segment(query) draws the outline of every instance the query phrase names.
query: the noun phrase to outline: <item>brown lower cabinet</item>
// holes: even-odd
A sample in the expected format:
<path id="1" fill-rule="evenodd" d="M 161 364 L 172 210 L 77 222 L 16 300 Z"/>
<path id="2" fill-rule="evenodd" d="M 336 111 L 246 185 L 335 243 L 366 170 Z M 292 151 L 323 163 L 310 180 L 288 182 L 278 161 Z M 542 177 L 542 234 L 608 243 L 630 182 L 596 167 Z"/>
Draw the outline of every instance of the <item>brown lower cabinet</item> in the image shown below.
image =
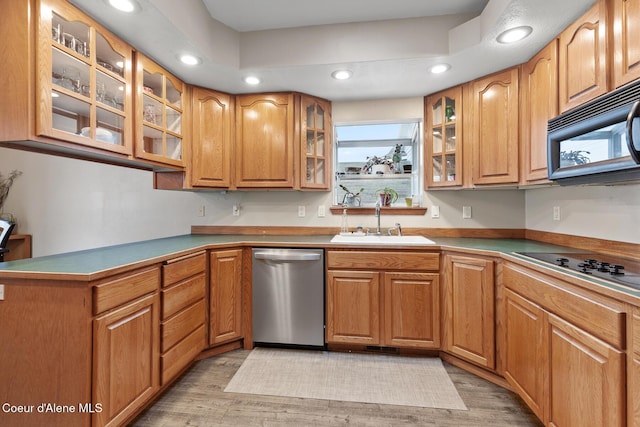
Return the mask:
<path id="1" fill-rule="evenodd" d="M 582 426 L 623 426 L 627 424 L 626 401 L 626 360 L 624 351 L 626 343 L 626 307 L 620 303 L 593 295 L 519 266 L 505 265 L 503 269 L 503 281 L 506 288 L 503 300 L 504 320 L 504 376 L 545 425 L 561 427 Z"/>
<path id="2" fill-rule="evenodd" d="M 627 300 L 628 294 L 602 294 L 598 289 L 510 260 L 445 250 L 443 278 L 440 282 L 440 252 L 410 249 L 379 250 L 333 249 L 326 250 L 326 339 L 329 346 L 388 347 L 412 350 L 442 350 L 454 358 L 474 364 L 469 369 L 503 377 L 547 427 L 640 425 L 640 309 Z M 70 275 L 52 280 L 45 278 L 3 278 L 4 300 L 0 302 L 0 342 L 12 350 L 0 352 L 0 401 L 18 405 L 52 404 L 73 407 L 75 412 L 51 413 L 2 413 L 1 426 L 46 425 L 83 426 L 114 426 L 128 423 L 207 348 L 227 349 L 243 340 L 242 284 L 248 270 L 246 247 L 193 252 L 162 262 L 85 280 Z"/>
<path id="3" fill-rule="evenodd" d="M 209 310 L 210 314 L 209 333 L 209 344 L 213 346 L 242 338 L 243 334 L 242 323 L 242 260 L 243 256 L 242 249 L 211 251 L 210 260 Z"/>
<path id="4" fill-rule="evenodd" d="M 438 253 L 362 251 L 327 251 L 326 338 L 328 344 L 350 344 L 407 348 L 436 349 L 440 347 L 439 260 Z"/>
<path id="5" fill-rule="evenodd" d="M 451 254 L 447 254 L 444 261 L 443 324 L 443 350 L 480 366 L 491 370 L 495 368 L 495 322 L 494 309 L 495 301 L 494 260 L 486 258 Z"/>
<path id="6" fill-rule="evenodd" d="M 165 385 L 177 376 L 205 348 L 206 338 L 205 318 L 206 312 L 206 282 L 207 260 L 205 250 L 187 256 L 168 261 L 163 266 L 163 275 L 161 295 L 162 303 L 161 326 L 161 384 Z"/>
<path id="7" fill-rule="evenodd" d="M 159 389 L 158 366 L 158 320 L 159 302 L 158 295 L 152 294 L 123 306 L 94 320 L 94 392 L 94 402 L 101 405 L 101 411 L 94 414 L 94 424 L 101 426 L 121 425 L 127 417 L 137 410 L 139 406 L 149 399 Z"/>

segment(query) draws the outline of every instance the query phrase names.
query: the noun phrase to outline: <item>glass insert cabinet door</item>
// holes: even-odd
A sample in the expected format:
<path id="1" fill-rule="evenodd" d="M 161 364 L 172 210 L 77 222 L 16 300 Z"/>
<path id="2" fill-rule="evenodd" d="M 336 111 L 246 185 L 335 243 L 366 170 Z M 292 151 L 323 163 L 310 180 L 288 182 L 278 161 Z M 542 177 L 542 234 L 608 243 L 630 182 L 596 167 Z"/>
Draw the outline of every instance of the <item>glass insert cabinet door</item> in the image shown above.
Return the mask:
<path id="1" fill-rule="evenodd" d="M 426 137 L 425 161 L 426 181 L 428 187 L 458 186 L 462 184 L 461 169 L 462 156 L 461 152 L 462 142 L 459 137 L 461 133 L 459 125 L 461 123 L 462 95 L 461 86 L 427 97 L 425 104 L 425 116 L 428 123 L 425 127 Z"/>
<path id="2" fill-rule="evenodd" d="M 62 1 L 52 6 L 42 1 L 38 6 L 38 30 L 39 46 L 44 47 L 37 56 L 39 77 L 36 83 L 36 94 L 40 112 L 36 116 L 36 134 L 128 155 L 132 155 L 132 48 L 84 15 Z"/>
<path id="3" fill-rule="evenodd" d="M 136 53 L 136 71 L 137 91 L 136 115 L 135 152 L 137 157 L 173 166 L 183 167 L 183 130 L 182 123 L 185 88 L 184 83 L 152 61 L 141 54 Z"/>
<path id="4" fill-rule="evenodd" d="M 323 100 L 306 96 L 301 96 L 301 115 L 302 119 L 301 134 L 301 153 L 302 157 L 301 162 L 301 188 L 328 189 L 330 184 L 329 179 L 329 172 L 330 164 L 329 155 L 331 148 L 331 124 L 330 107 L 328 102 Z"/>

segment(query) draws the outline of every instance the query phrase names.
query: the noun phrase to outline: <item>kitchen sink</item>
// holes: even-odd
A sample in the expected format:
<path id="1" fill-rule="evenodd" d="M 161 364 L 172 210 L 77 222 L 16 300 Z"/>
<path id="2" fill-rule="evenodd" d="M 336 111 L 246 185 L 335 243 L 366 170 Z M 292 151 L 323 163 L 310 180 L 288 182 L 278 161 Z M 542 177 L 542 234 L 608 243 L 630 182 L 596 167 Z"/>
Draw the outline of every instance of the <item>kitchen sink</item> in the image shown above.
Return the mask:
<path id="1" fill-rule="evenodd" d="M 351 234 L 349 235 L 336 235 L 331 239 L 331 243 L 360 244 L 371 244 L 394 245 L 430 245 L 435 244 L 435 242 L 422 236 L 373 235 L 357 234 Z"/>

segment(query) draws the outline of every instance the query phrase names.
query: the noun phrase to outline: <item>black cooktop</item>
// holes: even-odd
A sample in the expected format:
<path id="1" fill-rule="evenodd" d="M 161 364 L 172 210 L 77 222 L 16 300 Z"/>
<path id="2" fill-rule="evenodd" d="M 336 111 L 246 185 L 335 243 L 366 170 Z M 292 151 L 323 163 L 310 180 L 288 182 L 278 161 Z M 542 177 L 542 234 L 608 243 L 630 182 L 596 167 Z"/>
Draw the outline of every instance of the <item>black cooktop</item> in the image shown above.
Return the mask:
<path id="1" fill-rule="evenodd" d="M 638 261 L 603 254 L 586 252 L 584 253 L 547 253 L 525 252 L 516 252 L 519 254 L 552 264 L 593 277 L 630 287 L 636 290 L 640 290 L 640 262 Z"/>

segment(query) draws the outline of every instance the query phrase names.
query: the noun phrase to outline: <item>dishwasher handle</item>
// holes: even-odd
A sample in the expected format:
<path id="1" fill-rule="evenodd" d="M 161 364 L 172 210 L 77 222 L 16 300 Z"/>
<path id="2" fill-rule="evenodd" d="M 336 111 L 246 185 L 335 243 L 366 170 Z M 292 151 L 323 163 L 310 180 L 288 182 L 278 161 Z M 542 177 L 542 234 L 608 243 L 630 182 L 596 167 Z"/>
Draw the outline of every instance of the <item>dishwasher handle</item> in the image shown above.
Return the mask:
<path id="1" fill-rule="evenodd" d="M 317 253 L 309 252 L 304 252 L 280 253 L 268 252 L 254 252 L 254 258 L 257 259 L 275 261 L 316 261 L 321 259 L 321 254 Z"/>

